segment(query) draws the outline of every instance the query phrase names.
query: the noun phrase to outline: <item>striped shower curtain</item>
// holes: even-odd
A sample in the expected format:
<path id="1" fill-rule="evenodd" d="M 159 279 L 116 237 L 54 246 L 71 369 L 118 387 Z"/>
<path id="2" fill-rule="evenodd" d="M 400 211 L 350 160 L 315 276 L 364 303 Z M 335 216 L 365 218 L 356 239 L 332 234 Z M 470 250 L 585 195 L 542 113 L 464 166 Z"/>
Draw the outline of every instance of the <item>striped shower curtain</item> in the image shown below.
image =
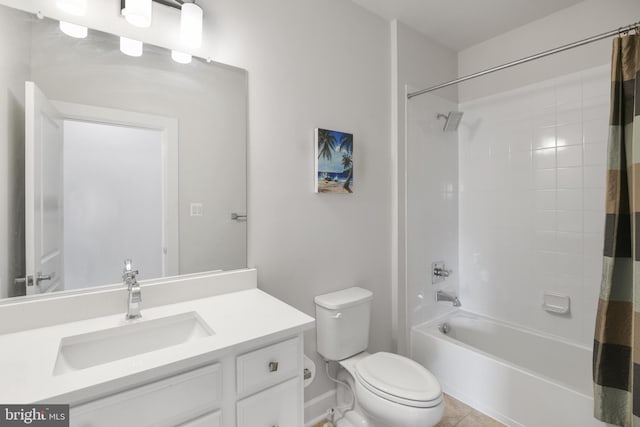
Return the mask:
<path id="1" fill-rule="evenodd" d="M 640 427 L 640 227 L 640 151 L 640 34 L 615 38 L 612 61 L 612 83 L 606 202 L 606 216 L 603 270 L 595 333 L 593 360 L 594 399 L 594 413 L 597 419 L 616 425 L 628 427 Z"/>

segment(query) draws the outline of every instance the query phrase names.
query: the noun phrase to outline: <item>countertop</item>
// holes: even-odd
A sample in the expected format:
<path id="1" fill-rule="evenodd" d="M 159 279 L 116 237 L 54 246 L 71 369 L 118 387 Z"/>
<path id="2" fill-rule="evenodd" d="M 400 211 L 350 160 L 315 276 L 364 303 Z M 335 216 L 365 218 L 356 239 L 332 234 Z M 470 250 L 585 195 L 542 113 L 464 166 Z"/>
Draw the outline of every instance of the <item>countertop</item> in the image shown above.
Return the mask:
<path id="1" fill-rule="evenodd" d="M 177 369 L 186 369 L 190 366 L 210 360 L 214 361 L 216 356 L 234 347 L 252 341 L 296 335 L 314 326 L 314 319 L 258 289 L 251 289 L 145 309 L 143 296 L 142 319 L 125 320 L 125 306 L 122 313 L 1 335 L 0 342 L 0 400 L 3 404 L 18 403 L 23 404 L 40 402 L 55 403 L 80 402 L 85 394 L 125 387 L 129 383 L 152 380 Z M 215 331 L 214 335 L 185 344 L 178 345 L 80 370 L 56 375 L 53 372 L 62 338 L 125 325 L 131 322 L 140 322 L 196 311 L 202 319 Z"/>

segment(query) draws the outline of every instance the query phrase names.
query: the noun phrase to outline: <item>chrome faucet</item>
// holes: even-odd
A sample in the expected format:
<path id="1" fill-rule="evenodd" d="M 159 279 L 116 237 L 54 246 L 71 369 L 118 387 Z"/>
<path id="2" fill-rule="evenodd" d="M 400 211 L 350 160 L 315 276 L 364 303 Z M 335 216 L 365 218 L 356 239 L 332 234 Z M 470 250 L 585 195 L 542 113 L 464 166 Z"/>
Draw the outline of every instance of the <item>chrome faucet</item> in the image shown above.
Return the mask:
<path id="1" fill-rule="evenodd" d="M 141 288 L 136 279 L 137 274 L 140 273 L 136 270 L 133 270 L 131 258 L 124 261 L 125 265 L 122 276 L 124 283 L 129 289 L 128 308 L 126 318 L 128 320 L 139 318 L 142 316 L 140 311 L 142 299 L 141 296 Z"/>
<path id="2" fill-rule="evenodd" d="M 461 302 L 459 300 L 457 296 L 450 294 L 440 290 L 441 291 L 437 291 L 436 296 L 436 301 L 439 302 L 439 301 L 452 302 L 454 307 L 459 307 L 461 306 Z"/>

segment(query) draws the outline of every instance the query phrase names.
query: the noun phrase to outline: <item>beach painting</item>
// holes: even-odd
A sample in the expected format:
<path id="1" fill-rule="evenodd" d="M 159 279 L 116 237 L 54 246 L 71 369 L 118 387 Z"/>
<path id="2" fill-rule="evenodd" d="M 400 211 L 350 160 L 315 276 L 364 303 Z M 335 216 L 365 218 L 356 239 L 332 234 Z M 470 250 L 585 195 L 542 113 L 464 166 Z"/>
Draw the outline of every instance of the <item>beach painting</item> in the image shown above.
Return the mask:
<path id="1" fill-rule="evenodd" d="M 315 191 L 319 193 L 339 193 L 348 194 L 353 193 L 353 134 L 318 128 L 315 131 Z"/>

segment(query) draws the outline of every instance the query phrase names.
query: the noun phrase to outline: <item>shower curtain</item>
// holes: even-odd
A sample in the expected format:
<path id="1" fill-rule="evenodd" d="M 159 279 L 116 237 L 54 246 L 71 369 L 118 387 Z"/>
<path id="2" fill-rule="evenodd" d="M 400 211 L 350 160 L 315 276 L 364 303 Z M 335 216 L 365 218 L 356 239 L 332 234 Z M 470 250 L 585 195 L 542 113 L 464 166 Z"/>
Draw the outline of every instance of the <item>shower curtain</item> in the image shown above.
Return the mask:
<path id="1" fill-rule="evenodd" d="M 614 41 L 612 63 L 612 83 L 607 182 L 603 270 L 595 333 L 593 359 L 594 403 L 594 415 L 604 422 L 627 427 L 640 427 L 640 115 L 640 34 L 617 37 Z"/>

